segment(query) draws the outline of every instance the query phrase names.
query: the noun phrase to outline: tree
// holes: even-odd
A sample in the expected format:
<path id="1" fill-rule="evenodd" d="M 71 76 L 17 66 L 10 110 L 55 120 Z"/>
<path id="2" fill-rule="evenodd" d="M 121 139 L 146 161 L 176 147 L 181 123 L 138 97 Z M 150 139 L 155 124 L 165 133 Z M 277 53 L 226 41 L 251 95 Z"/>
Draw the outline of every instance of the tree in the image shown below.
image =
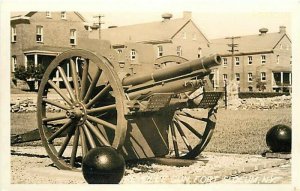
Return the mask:
<path id="1" fill-rule="evenodd" d="M 15 71 L 14 75 L 17 79 L 26 81 L 29 86 L 30 90 L 34 90 L 35 89 L 34 85 L 35 81 L 40 81 L 42 78 L 46 69 L 42 64 L 38 64 L 36 68 L 34 62 L 30 61 L 32 62 L 29 61 L 27 65 L 27 69 L 26 70 L 25 66 L 18 66 L 15 70 Z"/>
<path id="2" fill-rule="evenodd" d="M 264 82 L 258 81 L 256 85 L 256 88 L 260 90 L 259 91 L 265 92 L 264 91 L 266 88 L 266 83 Z"/>

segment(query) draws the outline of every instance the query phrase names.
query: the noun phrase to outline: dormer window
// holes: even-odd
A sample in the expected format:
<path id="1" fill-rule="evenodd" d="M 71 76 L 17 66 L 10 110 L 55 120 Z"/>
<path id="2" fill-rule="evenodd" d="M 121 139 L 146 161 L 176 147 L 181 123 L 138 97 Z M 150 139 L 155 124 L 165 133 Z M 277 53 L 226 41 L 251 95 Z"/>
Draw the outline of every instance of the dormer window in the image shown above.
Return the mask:
<path id="1" fill-rule="evenodd" d="M 62 12 L 61 13 L 61 19 L 67 19 L 66 12 L 64 11 Z"/>
<path id="2" fill-rule="evenodd" d="M 51 18 L 51 12 L 47 11 L 46 14 L 46 18 Z"/>

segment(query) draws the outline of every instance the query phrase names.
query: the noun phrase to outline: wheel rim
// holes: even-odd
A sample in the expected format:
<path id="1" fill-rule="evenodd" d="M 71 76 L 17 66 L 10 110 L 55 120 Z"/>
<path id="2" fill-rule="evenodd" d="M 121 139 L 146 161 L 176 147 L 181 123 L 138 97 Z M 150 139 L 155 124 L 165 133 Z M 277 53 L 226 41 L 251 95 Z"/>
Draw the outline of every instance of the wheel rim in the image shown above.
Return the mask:
<path id="1" fill-rule="evenodd" d="M 208 110 L 206 109 L 201 109 L 201 114 L 199 113 L 195 115 L 190 109 L 186 109 L 175 112 L 172 122 L 170 125 L 171 142 L 173 150 L 171 152 L 171 156 L 177 158 L 192 159 L 197 157 L 205 148 L 209 142 L 212 136 L 216 123 L 216 117 L 214 112 L 216 108 L 216 106 Z M 200 110 L 195 111 L 200 113 Z M 208 117 L 201 117 L 206 116 Z"/>
<path id="2" fill-rule="evenodd" d="M 44 75 L 39 88 L 37 107 L 38 125 L 40 132 L 42 142 L 48 154 L 56 166 L 61 169 L 75 170 L 80 168 L 82 159 L 89 149 L 104 145 L 120 149 L 123 144 L 126 135 L 127 123 L 124 117 L 125 111 L 124 103 L 125 97 L 121 84 L 118 78 L 111 67 L 109 62 L 104 57 L 98 57 L 94 54 L 84 50 L 74 49 L 63 53 L 56 57 L 47 69 Z M 51 113 L 53 108 L 60 112 Z M 60 88 L 58 83 L 66 88 Z M 61 81 L 55 83 L 55 79 Z M 60 78 L 56 78 L 59 74 Z"/>

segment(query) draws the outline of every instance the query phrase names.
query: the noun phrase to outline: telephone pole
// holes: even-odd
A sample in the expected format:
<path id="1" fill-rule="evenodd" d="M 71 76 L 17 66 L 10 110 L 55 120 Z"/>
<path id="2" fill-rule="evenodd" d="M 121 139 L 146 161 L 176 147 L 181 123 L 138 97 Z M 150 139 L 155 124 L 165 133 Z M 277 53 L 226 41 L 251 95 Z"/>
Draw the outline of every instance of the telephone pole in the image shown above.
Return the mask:
<path id="1" fill-rule="evenodd" d="M 102 18 L 105 16 L 102 14 L 97 15 L 92 17 L 97 19 L 97 22 L 94 23 L 94 25 L 98 26 L 99 34 L 99 41 L 101 38 L 101 25 L 105 23 L 102 21 Z"/>
<path id="2" fill-rule="evenodd" d="M 230 37 L 226 37 L 225 39 L 231 39 L 231 43 L 229 44 L 227 44 L 231 49 L 227 51 L 231 52 L 231 81 L 235 80 L 234 79 L 234 53 L 238 51 L 239 50 L 234 49 L 239 46 L 238 45 L 237 43 L 236 45 L 235 41 L 234 43 L 235 39 L 241 38 L 238 36 L 234 37 L 234 36 Z"/>

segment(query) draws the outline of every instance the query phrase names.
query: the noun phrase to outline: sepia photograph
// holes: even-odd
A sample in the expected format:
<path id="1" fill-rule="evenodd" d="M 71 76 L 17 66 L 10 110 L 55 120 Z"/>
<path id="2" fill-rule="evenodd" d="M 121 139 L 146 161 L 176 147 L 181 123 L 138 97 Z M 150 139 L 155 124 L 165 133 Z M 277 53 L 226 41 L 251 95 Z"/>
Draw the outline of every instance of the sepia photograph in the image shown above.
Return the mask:
<path id="1" fill-rule="evenodd" d="M 300 2 L 290 1 L 286 4 L 276 1 L 268 8 L 269 1 L 264 1 L 261 8 L 248 1 L 243 5 L 229 0 L 229 4 L 203 1 L 154 1 L 152 6 L 145 1 L 103 1 L 82 7 L 80 1 L 67 8 L 63 2 L 61 8 L 49 6 L 49 10 L 40 3 L 15 8 L 16 2 L 9 3 L 5 1 L 1 4 L 1 40 L 2 83 L 8 92 L 1 95 L 1 120 L 5 127 L 1 134 L 5 135 L 3 141 L 7 158 L 2 157 L 1 162 L 6 172 L 3 189 L 12 190 L 26 186 L 65 184 L 88 190 L 89 183 L 109 190 L 112 184 L 123 187 L 140 184 L 139 190 L 152 185 L 171 186 L 163 189 L 185 190 L 187 185 L 198 191 L 202 185 L 228 188 L 241 185 L 247 189 L 260 184 L 263 189 L 267 186 L 280 190 L 297 190 L 298 180 L 295 165 L 299 150 L 295 139 L 295 99 L 295 56 L 295 46 L 299 41 L 296 11 Z M 161 6 L 154 3 L 162 2 Z"/>

